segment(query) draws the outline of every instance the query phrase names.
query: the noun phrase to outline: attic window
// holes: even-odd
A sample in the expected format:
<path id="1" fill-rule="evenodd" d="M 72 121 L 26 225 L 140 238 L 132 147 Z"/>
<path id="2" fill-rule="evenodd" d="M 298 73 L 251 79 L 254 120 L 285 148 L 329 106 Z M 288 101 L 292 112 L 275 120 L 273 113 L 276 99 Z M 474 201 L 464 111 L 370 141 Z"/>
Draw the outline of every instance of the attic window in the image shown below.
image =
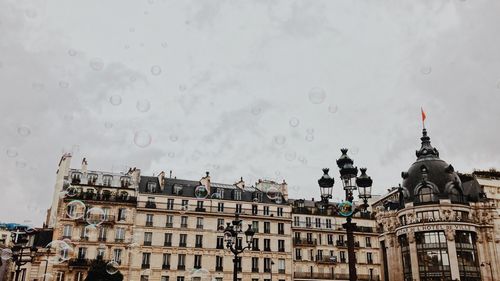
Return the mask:
<path id="1" fill-rule="evenodd" d="M 103 185 L 106 186 L 111 186 L 112 180 L 113 179 L 111 175 L 104 175 L 103 178 Z"/>
<path id="2" fill-rule="evenodd" d="M 224 197 L 224 188 L 217 188 L 217 192 L 220 199 L 223 199 Z"/>
<path id="3" fill-rule="evenodd" d="M 183 189 L 182 185 L 175 184 L 173 187 L 173 193 L 176 195 L 182 195 L 183 191 Z"/>
<path id="4" fill-rule="evenodd" d="M 241 200 L 241 191 L 239 190 L 234 190 L 233 193 L 233 199 L 236 200 Z"/>
<path id="5" fill-rule="evenodd" d="M 298 201 L 297 205 L 298 205 L 299 208 L 303 208 L 304 206 L 304 201 Z"/>
<path id="6" fill-rule="evenodd" d="M 146 192 L 148 192 L 152 193 L 156 192 L 156 187 L 157 187 L 155 182 L 148 182 L 147 185 Z"/>
<path id="7" fill-rule="evenodd" d="M 88 177 L 88 184 L 93 185 L 95 185 L 97 181 L 98 176 L 97 174 L 89 173 L 87 177 Z"/>
<path id="8" fill-rule="evenodd" d="M 81 173 L 79 172 L 75 172 L 71 174 L 72 183 L 80 183 L 81 177 Z"/>
<path id="9" fill-rule="evenodd" d="M 125 177 L 121 177 L 120 181 L 121 185 L 121 187 L 128 187 L 130 183 L 130 177 L 126 176 Z"/>

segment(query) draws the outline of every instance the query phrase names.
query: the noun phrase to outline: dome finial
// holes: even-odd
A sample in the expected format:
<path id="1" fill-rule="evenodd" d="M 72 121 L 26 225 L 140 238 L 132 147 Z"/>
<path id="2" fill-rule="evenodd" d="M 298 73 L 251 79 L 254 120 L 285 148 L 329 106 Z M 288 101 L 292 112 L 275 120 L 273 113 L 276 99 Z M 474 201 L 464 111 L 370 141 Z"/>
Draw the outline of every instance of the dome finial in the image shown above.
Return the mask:
<path id="1" fill-rule="evenodd" d="M 428 136 L 426 128 L 423 128 L 422 132 L 421 143 L 421 149 L 416 151 L 416 155 L 418 159 L 421 159 L 425 157 L 435 158 L 439 158 L 439 154 L 438 150 L 431 145 L 430 137 Z"/>

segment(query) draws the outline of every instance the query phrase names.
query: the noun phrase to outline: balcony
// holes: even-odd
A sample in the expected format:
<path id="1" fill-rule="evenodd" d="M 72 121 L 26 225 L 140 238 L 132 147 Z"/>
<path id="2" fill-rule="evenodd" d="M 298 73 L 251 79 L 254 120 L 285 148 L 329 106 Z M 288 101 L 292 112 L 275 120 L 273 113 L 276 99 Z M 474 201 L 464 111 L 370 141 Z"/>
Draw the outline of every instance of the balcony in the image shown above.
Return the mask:
<path id="1" fill-rule="evenodd" d="M 146 202 L 145 207 L 148 208 L 155 209 L 156 207 L 156 203 L 154 202 Z"/>
<path id="2" fill-rule="evenodd" d="M 216 249 L 224 249 L 224 248 L 223 244 L 217 244 L 216 247 Z"/>
<path id="3" fill-rule="evenodd" d="M 181 223 L 180 227 L 183 228 L 187 228 L 188 226 L 188 224 L 186 223 Z"/>
<path id="4" fill-rule="evenodd" d="M 150 264 L 141 264 L 141 268 L 144 269 L 149 269 L 150 268 Z"/>
<path id="5" fill-rule="evenodd" d="M 269 247 L 264 247 L 264 251 L 266 251 L 270 252 L 271 250 L 271 248 Z"/>
<path id="6" fill-rule="evenodd" d="M 259 268 L 252 268 L 252 272 L 254 273 L 258 273 L 259 272 Z"/>
<path id="7" fill-rule="evenodd" d="M 347 245 L 346 241 L 342 240 L 337 240 L 336 242 L 336 246 L 339 247 L 347 247 Z"/>
<path id="8" fill-rule="evenodd" d="M 107 240 L 107 238 L 105 237 L 98 237 L 98 241 L 101 242 L 106 242 Z"/>
<path id="9" fill-rule="evenodd" d="M 177 268 L 177 270 L 185 270 L 185 265 L 178 265 Z"/>
<path id="10" fill-rule="evenodd" d="M 152 227 L 153 226 L 153 222 L 151 221 L 146 221 L 145 226 L 148 227 Z"/>
<path id="11" fill-rule="evenodd" d="M 203 244 L 201 243 L 196 243 L 195 246 L 195 248 L 203 248 Z"/>
<path id="12" fill-rule="evenodd" d="M 71 267 L 86 267 L 90 266 L 91 260 L 83 258 L 78 258 L 76 259 L 70 259 L 68 262 L 68 266 Z"/>
<path id="13" fill-rule="evenodd" d="M 319 264 L 336 264 L 337 262 L 337 257 L 335 256 L 327 256 L 323 257 L 317 256 L 316 258 L 316 262 Z"/>
<path id="14" fill-rule="evenodd" d="M 173 223 L 166 223 L 166 228 L 173 228 Z"/>
<path id="15" fill-rule="evenodd" d="M 144 246 L 151 246 L 152 244 L 152 242 L 150 241 L 144 241 Z"/>
<path id="16" fill-rule="evenodd" d="M 219 272 L 223 272 L 223 267 L 221 266 L 216 266 L 215 269 L 215 271 Z"/>
<path id="17" fill-rule="evenodd" d="M 164 247 L 171 247 L 172 245 L 172 243 L 170 242 L 165 242 L 164 245 Z"/>
<path id="18" fill-rule="evenodd" d="M 124 240 L 126 239 L 122 238 L 115 238 L 115 243 L 124 243 Z"/>
<path id="19" fill-rule="evenodd" d="M 194 209 L 196 210 L 194 211 L 199 212 L 206 212 L 206 208 L 202 207 L 198 207 Z"/>
<path id="20" fill-rule="evenodd" d="M 75 195 L 70 197 L 66 196 L 65 200 L 78 200 L 99 201 L 103 201 L 121 203 L 137 203 L 137 197 L 125 195 L 116 195 L 108 194 L 96 193 L 80 192 Z"/>
<path id="21" fill-rule="evenodd" d="M 169 270 L 170 268 L 170 264 L 163 264 L 162 267 L 163 270 Z"/>
<path id="22" fill-rule="evenodd" d="M 179 247 L 186 247 L 186 242 L 180 242 L 179 245 Z"/>
<path id="23" fill-rule="evenodd" d="M 278 252 L 285 252 L 285 248 L 280 248 L 279 247 Z"/>
<path id="24" fill-rule="evenodd" d="M 349 280 L 349 275 L 347 274 L 339 274 L 312 272 L 295 272 L 294 274 L 294 278 L 297 279 L 313 279 L 334 280 Z M 358 274 L 358 281 L 380 281 L 380 277 L 378 276 L 371 276 L 363 274 Z"/>
<path id="25" fill-rule="evenodd" d="M 317 245 L 317 241 L 316 239 L 312 240 L 306 239 L 295 238 L 294 241 L 294 245 L 297 246 L 305 246 L 312 247 Z"/>
<path id="26" fill-rule="evenodd" d="M 278 269 L 278 273 L 281 274 L 285 274 L 285 269 Z"/>
<path id="27" fill-rule="evenodd" d="M 202 225 L 196 225 L 196 229 L 202 229 L 205 227 Z"/>
<path id="28" fill-rule="evenodd" d="M 271 269 L 269 268 L 264 268 L 264 272 L 267 273 L 271 273 Z"/>

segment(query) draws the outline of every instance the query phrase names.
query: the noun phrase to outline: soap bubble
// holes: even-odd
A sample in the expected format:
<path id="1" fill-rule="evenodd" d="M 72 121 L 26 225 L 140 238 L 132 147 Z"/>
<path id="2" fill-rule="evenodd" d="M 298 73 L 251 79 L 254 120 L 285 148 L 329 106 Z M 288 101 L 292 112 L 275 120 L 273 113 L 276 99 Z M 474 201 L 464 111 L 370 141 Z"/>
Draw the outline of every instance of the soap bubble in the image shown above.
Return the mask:
<path id="1" fill-rule="evenodd" d="M 72 247 L 70 245 L 63 241 L 59 240 L 53 240 L 44 248 L 50 249 L 50 251 L 55 254 L 54 255 L 51 260 L 54 264 L 59 264 L 68 260 L 73 256 L 74 251 Z"/>
<path id="2" fill-rule="evenodd" d="M 285 159 L 289 161 L 291 161 L 295 160 L 296 156 L 296 152 L 294 151 L 287 151 L 285 154 Z"/>
<path id="3" fill-rule="evenodd" d="M 72 56 L 76 56 L 77 55 L 77 51 L 73 49 L 69 49 L 68 52 L 69 55 Z"/>
<path id="4" fill-rule="evenodd" d="M 181 214 L 183 214 L 187 212 L 189 208 L 189 206 L 187 205 L 181 205 L 179 212 Z"/>
<path id="5" fill-rule="evenodd" d="M 281 196 L 277 196 L 279 197 L 276 197 L 274 201 L 275 201 L 276 204 L 281 204 L 282 203 L 282 199 Z"/>
<path id="6" fill-rule="evenodd" d="M 202 268 L 198 269 L 193 269 L 188 273 L 187 280 L 210 281 L 212 280 L 212 278 L 210 272 L 206 269 Z"/>
<path id="7" fill-rule="evenodd" d="M 200 185 L 196 187 L 194 193 L 196 198 L 199 199 L 205 199 L 208 195 L 208 190 L 204 185 Z"/>
<path id="8" fill-rule="evenodd" d="M 151 73 L 156 76 L 161 74 L 162 70 L 160 66 L 156 65 L 155 65 L 151 67 Z"/>
<path id="9" fill-rule="evenodd" d="M 104 124 L 104 127 L 107 129 L 111 129 L 113 127 L 113 123 L 108 121 L 107 120 Z"/>
<path id="10" fill-rule="evenodd" d="M 12 148 L 8 148 L 6 151 L 7 156 L 13 158 L 18 156 L 18 153 L 16 149 L 11 147 Z"/>
<path id="11" fill-rule="evenodd" d="M 326 94 L 324 90 L 320 88 L 314 87 L 316 88 L 312 88 L 309 92 L 309 100 L 314 104 L 319 104 L 323 103 L 326 97 Z"/>
<path id="12" fill-rule="evenodd" d="M 180 86 L 179 84 L 179 90 L 182 91 L 186 91 L 187 90 L 187 86 L 185 84 L 181 84 Z"/>
<path id="13" fill-rule="evenodd" d="M 92 237 L 96 237 L 97 235 L 97 227 L 94 225 L 86 225 L 84 228 L 83 233 L 83 237 L 87 239 L 90 239 Z"/>
<path id="14" fill-rule="evenodd" d="M 170 135 L 169 139 L 171 140 L 169 141 L 176 142 L 178 140 L 178 136 L 176 135 Z"/>
<path id="15" fill-rule="evenodd" d="M 31 131 L 29 127 L 22 125 L 17 128 L 17 130 L 18 134 L 23 137 L 29 136 L 31 133 Z"/>
<path id="16" fill-rule="evenodd" d="M 66 81 L 60 81 L 59 84 L 60 87 L 63 88 L 67 88 L 69 87 L 69 83 Z"/>
<path id="17" fill-rule="evenodd" d="M 122 100 L 121 96 L 117 95 L 112 95 L 114 96 L 111 96 L 109 100 L 111 104 L 116 106 L 121 104 Z"/>
<path id="18" fill-rule="evenodd" d="M 280 197 L 280 193 L 278 189 L 274 187 L 270 187 L 266 192 L 267 197 L 271 200 L 275 200 L 279 195 Z"/>
<path id="19" fill-rule="evenodd" d="M 426 67 L 422 67 L 420 71 L 421 71 L 422 74 L 427 75 L 431 73 L 432 72 L 432 68 L 429 66 L 424 66 Z"/>
<path id="20" fill-rule="evenodd" d="M 85 209 L 86 209 L 85 205 L 82 201 L 76 200 L 72 200 L 74 201 L 69 202 L 66 209 L 66 215 L 71 219 L 78 219 L 83 218 L 83 217 L 85 213 Z"/>
<path id="21" fill-rule="evenodd" d="M 286 140 L 286 137 L 282 135 L 278 135 L 274 137 L 274 142 L 279 145 L 281 145 L 285 144 Z"/>
<path id="22" fill-rule="evenodd" d="M 140 130 L 136 132 L 134 136 L 134 142 L 138 147 L 143 148 L 144 148 L 150 145 L 152 141 L 151 135 L 150 135 L 148 131 L 144 130 Z"/>
<path id="23" fill-rule="evenodd" d="M 354 147 L 350 149 L 350 151 L 352 155 L 355 155 L 359 152 L 359 148 L 358 147 Z"/>
<path id="24" fill-rule="evenodd" d="M 262 108 L 260 107 L 254 106 L 256 107 L 252 107 L 251 112 L 253 115 L 258 115 L 262 112 Z"/>
<path id="25" fill-rule="evenodd" d="M 338 106 L 336 105 L 330 104 L 328 110 L 330 113 L 336 113 L 338 110 Z"/>
<path id="26" fill-rule="evenodd" d="M 116 274 L 118 271 L 118 266 L 119 266 L 117 262 L 115 261 L 111 261 L 106 264 L 106 272 L 111 275 Z"/>
<path id="27" fill-rule="evenodd" d="M 294 117 L 295 118 L 291 118 L 289 121 L 289 125 L 292 127 L 296 127 L 298 126 L 300 122 L 299 119 L 298 119 Z"/>
<path id="28" fill-rule="evenodd" d="M 6 260 L 8 260 L 12 258 L 12 250 L 8 248 L 3 248 L 5 249 L 2 249 L 0 254 L 0 258 L 5 261 Z"/>
<path id="29" fill-rule="evenodd" d="M 169 152 L 168 155 L 168 157 L 173 158 L 175 157 L 175 153 L 173 152 Z"/>
<path id="30" fill-rule="evenodd" d="M 310 134 L 308 134 L 305 136 L 305 140 L 309 142 L 312 142 L 314 139 L 314 135 Z"/>
<path id="31" fill-rule="evenodd" d="M 161 42 L 161 46 L 164 48 L 165 48 L 169 45 L 165 42 L 163 42 L 162 44 Z"/>
<path id="32" fill-rule="evenodd" d="M 91 207 L 86 213 L 85 218 L 88 224 L 97 226 L 104 222 L 105 218 L 105 214 L 103 209 L 98 207 Z"/>
<path id="33" fill-rule="evenodd" d="M 140 112 L 146 112 L 150 110 L 150 102 L 148 100 L 144 99 L 142 100 L 137 101 L 136 106 L 137 110 Z"/>
<path id="34" fill-rule="evenodd" d="M 92 69 L 96 71 L 99 71 L 103 69 L 104 67 L 104 62 L 99 58 L 92 58 L 89 64 Z"/>
<path id="35" fill-rule="evenodd" d="M 26 168 L 27 164 L 24 160 L 17 160 L 16 163 L 16 167 L 22 169 Z"/>
<path id="36" fill-rule="evenodd" d="M 299 158 L 298 156 L 298 161 L 305 165 L 306 163 L 307 165 L 307 160 L 304 156 L 300 156 Z"/>

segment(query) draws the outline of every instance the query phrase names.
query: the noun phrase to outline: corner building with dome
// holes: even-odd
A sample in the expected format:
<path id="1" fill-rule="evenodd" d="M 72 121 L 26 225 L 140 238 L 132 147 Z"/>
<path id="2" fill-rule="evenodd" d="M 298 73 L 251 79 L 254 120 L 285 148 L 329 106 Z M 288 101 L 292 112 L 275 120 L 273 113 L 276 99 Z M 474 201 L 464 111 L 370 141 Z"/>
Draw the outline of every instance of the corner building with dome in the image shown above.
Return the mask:
<path id="1" fill-rule="evenodd" d="M 391 191 L 373 204 L 379 235 L 384 281 L 433 281 L 450 280 L 473 281 L 500 280 L 500 262 L 499 251 L 500 233 L 493 230 L 500 228 L 497 209 L 498 201 L 486 194 L 476 175 L 467 175 L 456 172 L 453 166 L 440 159 L 438 150 L 431 145 L 430 137 L 424 127 L 421 139 L 421 148 L 416 151 L 416 160 L 407 171 L 402 172 L 402 184 Z"/>

